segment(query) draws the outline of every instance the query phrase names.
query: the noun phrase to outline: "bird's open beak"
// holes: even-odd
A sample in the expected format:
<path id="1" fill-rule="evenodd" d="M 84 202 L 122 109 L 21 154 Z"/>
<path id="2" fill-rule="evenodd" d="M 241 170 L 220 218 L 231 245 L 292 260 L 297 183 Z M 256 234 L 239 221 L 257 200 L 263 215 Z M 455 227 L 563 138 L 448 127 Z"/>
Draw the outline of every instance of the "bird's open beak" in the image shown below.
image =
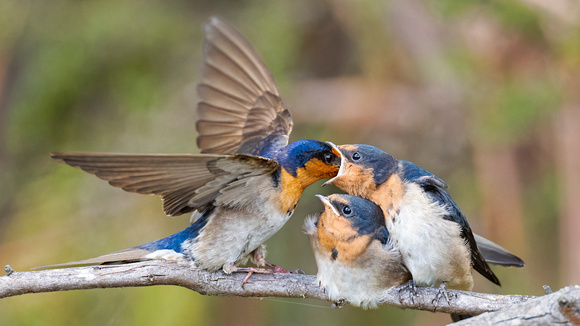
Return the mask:
<path id="1" fill-rule="evenodd" d="M 334 207 L 328 198 L 328 197 L 321 195 L 317 194 L 316 196 L 320 199 L 325 207 L 325 208 L 329 208 L 334 212 L 336 216 L 338 216 L 340 215 L 336 208 Z"/>
<path id="2" fill-rule="evenodd" d="M 341 164 L 338 172 L 336 176 L 332 178 L 325 182 L 322 186 L 326 186 L 328 184 L 332 184 L 336 178 L 345 173 L 345 157 L 341 151 L 340 151 L 339 147 L 331 142 L 327 141 L 326 143 L 327 143 L 332 146 L 333 150 L 335 151 L 340 155 L 341 159 Z"/>

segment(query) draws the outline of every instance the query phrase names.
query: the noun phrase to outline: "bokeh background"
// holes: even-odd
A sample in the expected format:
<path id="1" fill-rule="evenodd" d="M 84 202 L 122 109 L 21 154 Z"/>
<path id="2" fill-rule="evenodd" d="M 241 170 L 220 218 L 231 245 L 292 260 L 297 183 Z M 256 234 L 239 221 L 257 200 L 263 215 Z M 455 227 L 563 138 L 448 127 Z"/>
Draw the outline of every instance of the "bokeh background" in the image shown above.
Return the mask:
<path id="1" fill-rule="evenodd" d="M 88 174 L 52 161 L 47 154 L 59 150 L 183 153 L 195 153 L 196 87 L 201 59 L 202 24 L 210 15 L 219 15 L 239 29 L 250 40 L 272 70 L 296 122 L 292 139 L 312 138 L 340 143 L 368 143 L 421 165 L 446 180 L 474 230 L 521 256 L 528 263 L 524 269 L 494 268 L 504 285 L 498 288 L 477 275 L 475 290 L 494 293 L 542 295 L 542 284 L 557 289 L 580 281 L 580 3 L 575 0 L 433 1 L 410 0 L 182 1 L 149 1 L 0 0 L 0 265 L 9 264 L 19 272 L 41 265 L 88 258 L 164 237 L 187 226 L 189 217 L 165 218 L 158 198 L 125 193 Z M 0 325 L 329 325 L 366 324 L 428 325 L 448 323 L 448 315 L 384 307 L 370 312 L 348 306 L 332 310 L 329 303 L 315 300 L 208 297 L 177 287 L 91 290 L 21 296 L 0 300 Z M 323 210 L 314 194 L 337 191 L 317 184 L 307 189 L 292 220 L 268 242 L 270 260 L 287 268 L 301 268 L 311 275 L 317 271 L 307 238 L 300 232 L 304 217 Z"/>

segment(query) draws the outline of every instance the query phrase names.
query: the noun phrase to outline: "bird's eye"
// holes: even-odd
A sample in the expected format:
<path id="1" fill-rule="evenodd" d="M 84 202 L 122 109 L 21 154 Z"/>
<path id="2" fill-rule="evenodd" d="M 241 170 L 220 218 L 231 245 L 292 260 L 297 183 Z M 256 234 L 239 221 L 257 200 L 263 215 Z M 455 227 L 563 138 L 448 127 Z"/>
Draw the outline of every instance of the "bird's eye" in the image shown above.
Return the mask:
<path id="1" fill-rule="evenodd" d="M 344 206 L 342 210 L 342 212 L 346 215 L 350 215 L 352 212 L 351 208 L 348 206 Z"/>
<path id="2" fill-rule="evenodd" d="M 324 154 L 323 158 L 325 163 L 327 164 L 331 163 L 333 155 L 329 153 L 325 153 L 327 154 Z"/>
<path id="3" fill-rule="evenodd" d="M 352 159 L 355 161 L 357 161 L 361 159 L 362 157 L 358 152 L 354 152 L 356 153 L 352 154 Z"/>

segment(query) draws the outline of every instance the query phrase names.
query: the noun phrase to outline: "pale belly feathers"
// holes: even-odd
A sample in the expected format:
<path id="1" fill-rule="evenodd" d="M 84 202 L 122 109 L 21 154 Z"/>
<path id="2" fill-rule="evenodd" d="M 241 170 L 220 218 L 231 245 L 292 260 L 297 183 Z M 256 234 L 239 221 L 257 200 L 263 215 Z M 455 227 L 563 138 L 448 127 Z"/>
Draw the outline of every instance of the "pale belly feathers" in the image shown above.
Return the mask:
<path id="1" fill-rule="evenodd" d="M 470 253 L 465 241 L 460 235 L 461 229 L 459 224 L 441 218 L 447 212 L 445 207 L 428 200 L 418 186 L 413 184 L 407 184 L 407 191 L 400 205 L 400 213 L 387 221 L 387 227 L 393 240 L 397 242 L 405 264 L 411 273 L 415 284 L 425 286 L 435 286 L 445 281 L 450 288 L 458 288 L 469 290 L 472 282 L 471 272 Z"/>
<path id="2" fill-rule="evenodd" d="M 279 210 L 273 205 L 267 202 L 260 206 L 256 205 L 239 207 L 234 208 L 225 206 L 217 207 L 197 238 L 185 241 L 182 246 L 184 253 L 194 258 L 199 267 L 212 271 L 217 270 L 228 264 L 234 265 L 246 259 L 248 255 L 274 234 L 285 224 L 293 212 L 280 214 Z"/>

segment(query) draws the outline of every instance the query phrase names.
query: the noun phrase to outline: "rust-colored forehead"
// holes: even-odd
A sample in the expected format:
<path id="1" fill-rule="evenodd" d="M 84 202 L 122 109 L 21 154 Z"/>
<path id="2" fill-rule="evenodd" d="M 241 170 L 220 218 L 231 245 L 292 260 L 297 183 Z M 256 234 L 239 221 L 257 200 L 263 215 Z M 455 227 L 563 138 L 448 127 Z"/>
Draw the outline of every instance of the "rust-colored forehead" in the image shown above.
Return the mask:
<path id="1" fill-rule="evenodd" d="M 328 196 L 329 201 L 332 203 L 336 202 L 341 203 L 348 205 L 349 205 L 349 201 L 345 198 L 342 196 L 336 194 L 332 194 Z"/>
<path id="2" fill-rule="evenodd" d="M 345 144 L 347 145 L 342 145 L 338 146 L 339 150 L 349 151 L 353 151 L 357 150 L 357 147 L 355 145 Z"/>

